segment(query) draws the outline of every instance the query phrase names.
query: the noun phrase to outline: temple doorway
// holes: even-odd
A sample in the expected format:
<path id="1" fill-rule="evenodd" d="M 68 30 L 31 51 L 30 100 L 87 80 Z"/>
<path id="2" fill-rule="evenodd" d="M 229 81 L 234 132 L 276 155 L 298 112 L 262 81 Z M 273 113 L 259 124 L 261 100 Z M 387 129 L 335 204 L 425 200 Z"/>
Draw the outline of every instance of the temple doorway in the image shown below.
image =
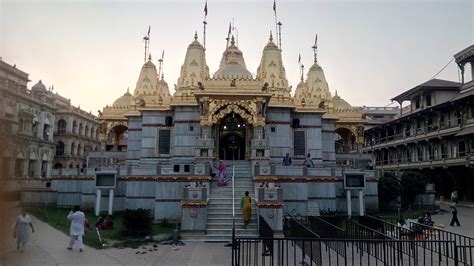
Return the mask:
<path id="1" fill-rule="evenodd" d="M 219 159 L 224 160 L 244 160 L 246 152 L 246 133 L 248 125 L 245 122 L 238 114 L 232 113 L 223 118 L 219 126 L 219 130 L 218 134 L 219 138 Z"/>

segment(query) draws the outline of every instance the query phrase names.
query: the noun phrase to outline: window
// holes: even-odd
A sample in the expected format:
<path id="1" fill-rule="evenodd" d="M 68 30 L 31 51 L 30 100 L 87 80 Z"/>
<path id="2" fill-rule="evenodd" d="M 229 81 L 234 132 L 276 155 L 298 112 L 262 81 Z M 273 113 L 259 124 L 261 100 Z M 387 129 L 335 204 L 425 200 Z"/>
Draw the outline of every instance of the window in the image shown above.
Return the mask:
<path id="1" fill-rule="evenodd" d="M 465 141 L 460 141 L 459 143 L 458 141 L 459 152 L 459 156 L 465 156 L 466 154 L 466 146 Z"/>
<path id="2" fill-rule="evenodd" d="M 425 98 L 426 106 L 431 106 L 431 95 L 426 95 Z"/>
<path id="3" fill-rule="evenodd" d="M 303 131 L 294 131 L 294 155 L 297 156 L 304 156 L 306 152 L 305 137 L 305 132 Z"/>
<path id="4" fill-rule="evenodd" d="M 175 165 L 173 166 L 173 170 L 175 173 L 179 173 L 180 171 L 180 165 Z"/>
<path id="5" fill-rule="evenodd" d="M 192 125 L 189 126 L 189 131 L 192 132 L 194 131 L 194 126 Z"/>
<path id="6" fill-rule="evenodd" d="M 276 127 L 274 126 L 273 125 L 270 129 L 272 133 L 275 133 L 276 131 Z"/>
<path id="7" fill-rule="evenodd" d="M 190 165 L 184 165 L 184 171 L 185 173 L 189 173 L 190 171 Z"/>
<path id="8" fill-rule="evenodd" d="M 58 123 L 58 132 L 59 134 L 64 133 L 66 133 L 66 121 L 64 120 L 59 120 Z"/>
<path id="9" fill-rule="evenodd" d="M 161 154 L 169 154 L 170 152 L 170 130 L 167 130 L 163 129 L 158 131 L 158 153 Z"/>
<path id="10" fill-rule="evenodd" d="M 415 101 L 415 107 L 416 109 L 420 108 L 420 101 L 421 100 L 417 99 Z"/>
<path id="11" fill-rule="evenodd" d="M 63 142 L 59 141 L 57 144 L 56 149 L 56 155 L 59 156 L 64 155 L 65 144 Z"/>
<path id="12" fill-rule="evenodd" d="M 47 140 L 51 139 L 49 138 L 50 132 L 49 134 L 50 126 L 50 125 L 45 124 L 43 128 L 43 139 L 45 140 Z"/>

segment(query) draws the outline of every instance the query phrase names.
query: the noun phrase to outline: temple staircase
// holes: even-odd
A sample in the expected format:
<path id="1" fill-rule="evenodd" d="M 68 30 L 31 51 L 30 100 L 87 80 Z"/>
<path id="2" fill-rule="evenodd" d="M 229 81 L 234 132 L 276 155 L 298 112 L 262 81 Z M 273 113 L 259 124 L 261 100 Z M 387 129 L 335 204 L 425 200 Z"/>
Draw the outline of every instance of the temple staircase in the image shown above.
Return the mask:
<path id="1" fill-rule="evenodd" d="M 251 177 L 251 165 L 250 161 L 234 161 L 235 169 L 235 220 L 236 236 L 247 237 L 254 237 L 258 236 L 257 212 L 257 208 L 254 201 L 255 195 L 253 181 Z M 228 185 L 220 188 L 217 184 L 218 177 L 214 178 L 211 184 L 211 190 L 209 198 L 207 220 L 206 237 L 206 241 L 230 241 L 232 236 L 232 227 L 233 223 L 232 210 L 232 161 L 225 161 L 228 172 Z M 242 218 L 242 212 L 240 208 L 240 200 L 244 195 L 245 191 L 249 191 L 249 194 L 252 199 L 252 208 L 251 221 L 245 230 L 244 225 Z"/>

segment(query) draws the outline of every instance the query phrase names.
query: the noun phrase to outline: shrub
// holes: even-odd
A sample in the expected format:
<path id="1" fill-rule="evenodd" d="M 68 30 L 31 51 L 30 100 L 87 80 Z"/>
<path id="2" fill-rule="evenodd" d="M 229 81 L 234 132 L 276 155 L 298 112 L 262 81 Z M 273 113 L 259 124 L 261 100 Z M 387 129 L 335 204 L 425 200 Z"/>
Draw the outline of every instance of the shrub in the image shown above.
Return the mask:
<path id="1" fill-rule="evenodd" d="M 122 214 L 122 220 L 124 228 L 124 234 L 132 236 L 146 236 L 152 234 L 152 228 L 153 218 L 150 210 L 142 209 L 130 210 L 132 209 L 126 209 Z"/>

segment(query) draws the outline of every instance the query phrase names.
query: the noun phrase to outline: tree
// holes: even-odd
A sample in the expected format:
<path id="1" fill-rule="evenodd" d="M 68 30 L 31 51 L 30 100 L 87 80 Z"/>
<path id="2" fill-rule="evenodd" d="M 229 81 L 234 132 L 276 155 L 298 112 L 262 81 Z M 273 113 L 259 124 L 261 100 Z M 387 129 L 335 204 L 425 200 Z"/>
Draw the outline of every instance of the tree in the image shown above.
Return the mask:
<path id="1" fill-rule="evenodd" d="M 404 172 L 401 177 L 400 180 L 401 196 L 401 200 L 402 208 L 406 208 L 410 205 L 412 205 L 416 198 L 416 196 L 425 192 L 427 182 L 423 175 L 419 173 L 415 172 Z"/>
<path id="2" fill-rule="evenodd" d="M 392 172 L 385 172 L 383 176 L 379 179 L 378 186 L 378 192 L 381 209 L 385 209 L 390 207 L 390 204 L 395 202 L 400 195 L 400 179 Z"/>

